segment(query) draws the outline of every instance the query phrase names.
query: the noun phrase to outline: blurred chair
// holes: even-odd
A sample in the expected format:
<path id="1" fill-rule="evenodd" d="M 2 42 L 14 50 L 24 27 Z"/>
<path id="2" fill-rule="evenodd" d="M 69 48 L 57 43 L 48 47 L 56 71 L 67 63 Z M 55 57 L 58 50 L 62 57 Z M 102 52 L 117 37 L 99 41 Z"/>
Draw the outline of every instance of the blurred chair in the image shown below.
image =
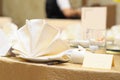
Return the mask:
<path id="1" fill-rule="evenodd" d="M 2 0 L 0 0 L 0 16 L 2 16 Z"/>

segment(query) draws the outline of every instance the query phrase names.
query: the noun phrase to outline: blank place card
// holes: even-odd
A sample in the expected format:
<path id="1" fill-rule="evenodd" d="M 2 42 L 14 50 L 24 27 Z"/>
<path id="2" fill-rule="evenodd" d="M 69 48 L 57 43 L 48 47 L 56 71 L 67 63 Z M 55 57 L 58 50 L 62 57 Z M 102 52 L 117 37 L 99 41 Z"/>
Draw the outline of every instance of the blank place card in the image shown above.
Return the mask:
<path id="1" fill-rule="evenodd" d="M 82 25 L 86 28 L 93 28 L 94 29 L 95 28 L 100 29 L 98 28 L 102 29 L 106 29 L 106 25 L 107 13 L 107 8 L 105 7 L 83 7 L 82 10 L 82 15 L 81 19 L 82 21 Z"/>
<path id="2" fill-rule="evenodd" d="M 82 35 L 83 33 L 82 37 L 83 35 L 83 39 L 86 39 L 86 34 L 88 29 L 106 29 L 107 24 L 106 26 L 107 22 L 107 8 L 105 7 L 83 7 L 81 13 L 81 24 L 84 29 L 83 28 Z"/>
<path id="3" fill-rule="evenodd" d="M 86 54 L 83 62 L 83 67 L 94 68 L 107 69 L 111 69 L 113 62 L 113 55 L 101 54 Z"/>

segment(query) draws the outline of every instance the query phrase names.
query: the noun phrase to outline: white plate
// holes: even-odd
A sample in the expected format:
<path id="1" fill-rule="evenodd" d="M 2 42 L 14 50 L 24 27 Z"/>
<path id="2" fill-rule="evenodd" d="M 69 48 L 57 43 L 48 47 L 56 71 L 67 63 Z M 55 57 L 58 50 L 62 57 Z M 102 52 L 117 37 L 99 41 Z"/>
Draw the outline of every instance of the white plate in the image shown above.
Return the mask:
<path id="1" fill-rule="evenodd" d="M 107 50 L 111 51 L 115 51 L 120 52 L 120 48 L 117 46 L 107 46 Z"/>
<path id="2" fill-rule="evenodd" d="M 45 62 L 56 61 L 65 62 L 69 61 L 69 58 L 64 59 L 64 58 L 57 56 L 46 56 L 42 57 L 33 57 L 35 58 L 31 57 L 19 57 L 21 58 L 29 61 L 36 62 Z"/>

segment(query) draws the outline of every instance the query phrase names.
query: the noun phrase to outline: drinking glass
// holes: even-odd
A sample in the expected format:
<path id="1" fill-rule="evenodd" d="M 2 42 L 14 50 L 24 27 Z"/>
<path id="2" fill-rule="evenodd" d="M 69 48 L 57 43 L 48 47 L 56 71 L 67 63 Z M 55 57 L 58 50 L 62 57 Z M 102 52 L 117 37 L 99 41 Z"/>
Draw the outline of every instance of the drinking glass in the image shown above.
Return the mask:
<path id="1" fill-rule="evenodd" d="M 89 50 L 94 53 L 106 53 L 106 30 L 104 29 L 87 29 L 87 34 L 86 32 L 87 38 L 89 41 Z"/>

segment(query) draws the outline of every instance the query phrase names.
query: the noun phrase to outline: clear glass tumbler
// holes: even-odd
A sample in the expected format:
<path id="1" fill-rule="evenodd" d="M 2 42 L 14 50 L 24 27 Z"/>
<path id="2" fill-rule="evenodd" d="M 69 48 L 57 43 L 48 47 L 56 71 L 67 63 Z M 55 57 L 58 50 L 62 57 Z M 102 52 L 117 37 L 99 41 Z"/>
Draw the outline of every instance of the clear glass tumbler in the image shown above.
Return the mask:
<path id="1" fill-rule="evenodd" d="M 87 29 L 86 35 L 88 40 L 89 40 L 89 50 L 94 53 L 106 53 L 106 30 L 104 29 Z"/>

